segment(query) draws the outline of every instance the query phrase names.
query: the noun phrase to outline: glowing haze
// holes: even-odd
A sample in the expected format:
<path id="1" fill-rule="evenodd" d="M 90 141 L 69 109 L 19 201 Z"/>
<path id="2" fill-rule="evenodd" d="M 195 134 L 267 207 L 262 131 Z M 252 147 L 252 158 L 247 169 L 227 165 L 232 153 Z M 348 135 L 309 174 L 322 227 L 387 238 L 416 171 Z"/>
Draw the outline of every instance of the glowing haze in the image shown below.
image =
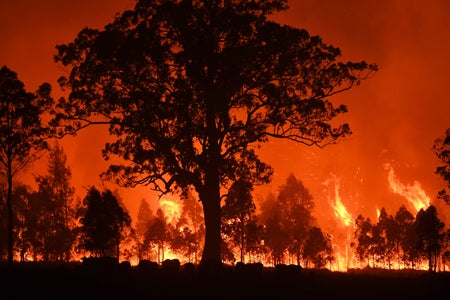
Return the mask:
<path id="1" fill-rule="evenodd" d="M 375 76 L 346 93 L 340 95 L 333 101 L 348 105 L 349 112 L 335 121 L 349 123 L 354 134 L 337 144 L 324 149 L 318 149 L 281 141 L 264 145 L 261 154 L 276 169 L 272 184 L 255 190 L 258 195 L 264 197 L 269 190 L 276 191 L 291 172 L 309 188 L 315 199 L 317 217 L 322 224 L 343 223 L 346 227 L 360 213 L 375 220 L 377 210 L 384 206 L 391 215 L 404 203 L 412 213 L 432 202 L 443 212 L 449 209 L 436 202 L 436 193 L 445 185 L 434 172 L 439 162 L 431 150 L 434 140 L 445 133 L 445 129 L 450 127 L 450 95 L 448 71 L 450 67 L 450 17 L 450 2 L 446 0 L 422 1 L 398 0 L 368 0 L 320 1 L 291 1 L 289 11 L 273 17 L 279 22 L 307 29 L 312 34 L 321 36 L 325 42 L 341 49 L 345 60 L 364 61 L 378 64 L 379 70 Z M 28 90 L 34 91 L 41 82 L 51 82 L 56 98 L 61 94 L 55 80 L 68 72 L 53 62 L 56 44 L 69 43 L 84 26 L 100 28 L 113 20 L 114 14 L 133 7 L 135 1 L 127 0 L 66 1 L 48 0 L 0 1 L 0 65 L 5 65 L 16 72 Z M 76 137 L 66 137 L 60 142 L 68 156 L 68 162 L 72 170 L 72 182 L 81 198 L 86 194 L 85 187 L 93 184 L 101 186 L 98 175 L 107 167 L 100 153 L 107 138 L 106 128 L 92 128 L 79 133 Z M 152 206 L 156 195 L 142 188 L 131 190 L 119 189 L 132 215 L 135 216 L 140 200 L 145 197 Z M 33 168 L 23 175 L 24 182 L 32 178 L 30 174 L 38 172 L 43 168 Z M 173 214 L 178 213 L 167 200 L 162 204 Z"/>

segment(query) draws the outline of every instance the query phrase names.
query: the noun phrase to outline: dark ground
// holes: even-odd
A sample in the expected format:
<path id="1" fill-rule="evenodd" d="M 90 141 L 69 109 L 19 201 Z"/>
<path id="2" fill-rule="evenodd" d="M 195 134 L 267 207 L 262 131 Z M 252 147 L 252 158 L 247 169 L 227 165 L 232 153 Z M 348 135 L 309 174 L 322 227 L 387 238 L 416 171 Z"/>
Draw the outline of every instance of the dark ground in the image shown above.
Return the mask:
<path id="1" fill-rule="evenodd" d="M 1 290 L 0 299 L 205 299 L 347 299 L 427 299 L 450 300 L 450 272 L 429 273 L 424 271 L 353 270 L 345 273 L 322 270 L 280 270 L 268 267 L 258 271 L 242 271 L 229 267 L 218 273 L 202 272 L 196 269 L 181 269 L 177 271 L 132 267 L 122 265 L 101 267 L 78 264 L 63 264 L 49 265 L 34 263 L 16 263 L 12 265 L 0 265 L 0 284 Z"/>

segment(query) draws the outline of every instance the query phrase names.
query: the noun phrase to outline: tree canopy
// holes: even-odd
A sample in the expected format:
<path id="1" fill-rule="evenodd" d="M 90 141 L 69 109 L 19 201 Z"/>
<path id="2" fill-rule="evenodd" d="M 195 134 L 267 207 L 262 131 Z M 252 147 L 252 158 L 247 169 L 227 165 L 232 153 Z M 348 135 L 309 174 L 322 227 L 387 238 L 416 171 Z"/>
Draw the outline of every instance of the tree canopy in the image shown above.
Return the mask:
<path id="1" fill-rule="evenodd" d="M 131 219 L 127 211 L 120 205 L 116 196 L 108 189 L 102 192 L 98 191 L 96 187 L 92 186 L 88 191 L 86 196 L 83 201 L 87 211 L 81 219 L 83 238 L 83 244 L 85 249 L 96 255 L 103 256 L 116 256 L 118 260 L 119 252 L 119 244 L 122 237 L 122 233 L 125 228 L 131 226 Z"/>
<path id="2" fill-rule="evenodd" d="M 376 71 L 376 65 L 363 62 L 342 62 L 340 49 L 324 43 L 320 37 L 311 35 L 305 30 L 270 21 L 269 16 L 288 9 L 287 0 L 255 1 L 237 0 L 231 1 L 139 0 L 133 9 L 125 11 L 102 29 L 83 28 L 72 42 L 57 46 L 56 61 L 70 68 L 69 76 L 60 78 L 61 87 L 70 89 L 70 95 L 59 102 L 54 124 L 61 125 L 61 134 L 73 132 L 92 124 L 109 124 L 109 132 L 116 140 L 106 144 L 103 152 L 106 159 L 116 155 L 123 158 L 125 163 L 111 165 L 105 175 L 125 186 L 148 185 L 163 194 L 194 186 L 203 206 L 206 230 L 202 262 L 220 263 L 220 239 L 221 199 L 233 182 L 244 179 L 256 184 L 269 182 L 272 168 L 259 159 L 255 149 L 272 138 L 288 139 L 302 144 L 322 146 L 333 143 L 352 132 L 347 124 L 331 124 L 332 119 L 348 111 L 345 105 L 334 105 L 329 97 L 351 89 Z"/>

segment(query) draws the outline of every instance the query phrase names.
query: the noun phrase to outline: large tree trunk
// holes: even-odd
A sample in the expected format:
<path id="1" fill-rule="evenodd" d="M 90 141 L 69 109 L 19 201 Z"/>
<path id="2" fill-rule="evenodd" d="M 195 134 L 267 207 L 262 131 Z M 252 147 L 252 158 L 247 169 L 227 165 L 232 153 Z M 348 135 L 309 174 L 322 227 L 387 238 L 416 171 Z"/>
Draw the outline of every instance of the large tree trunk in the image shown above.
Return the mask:
<path id="1" fill-rule="evenodd" d="M 222 263 L 221 258 L 221 218 L 220 195 L 220 186 L 217 165 L 216 167 L 211 168 L 206 177 L 205 185 L 203 193 L 200 194 L 200 198 L 203 207 L 205 227 L 205 239 L 202 257 L 200 264 L 214 269 L 221 266 Z"/>
<path id="2" fill-rule="evenodd" d="M 219 170 L 220 166 L 221 153 L 219 143 L 219 135 L 216 123 L 216 118 L 218 110 L 217 105 L 217 99 L 220 98 L 214 91 L 214 84 L 212 79 L 208 84 L 207 99 L 206 109 L 207 111 L 206 116 L 208 143 L 206 150 L 207 162 L 205 166 L 205 179 L 202 191 L 199 195 L 203 206 L 205 230 L 205 241 L 200 265 L 208 271 L 216 271 L 222 266 L 221 253 L 221 223 L 220 190 L 220 174 Z M 213 75 L 214 73 L 214 68 L 208 68 Z"/>

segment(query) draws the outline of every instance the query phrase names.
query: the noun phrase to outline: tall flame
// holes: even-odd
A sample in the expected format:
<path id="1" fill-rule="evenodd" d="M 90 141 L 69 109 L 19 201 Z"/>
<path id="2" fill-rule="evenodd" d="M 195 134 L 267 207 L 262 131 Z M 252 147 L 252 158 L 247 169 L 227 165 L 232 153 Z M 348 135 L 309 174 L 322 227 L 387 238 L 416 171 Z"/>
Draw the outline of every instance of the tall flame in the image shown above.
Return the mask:
<path id="1" fill-rule="evenodd" d="M 339 178 L 335 174 L 330 174 L 330 178 L 323 183 L 328 186 L 332 183 L 334 184 L 334 189 L 330 189 L 329 202 L 334 212 L 336 218 L 340 223 L 344 225 L 344 228 L 331 228 L 331 233 L 334 237 L 333 246 L 336 250 L 336 258 L 337 270 L 342 271 L 346 271 L 352 263 L 352 255 L 349 246 L 353 222 L 352 216 L 344 205 L 341 198 L 340 191 L 341 186 Z"/>
<path id="2" fill-rule="evenodd" d="M 334 205 L 332 205 L 334 210 L 335 216 L 339 218 L 345 226 L 349 226 L 353 223 L 352 217 L 351 215 L 343 204 L 341 200 L 341 197 L 339 192 L 340 186 L 340 181 L 335 176 L 335 184 L 334 189 L 335 197 L 335 201 Z"/>
<path id="3" fill-rule="evenodd" d="M 385 170 L 388 170 L 388 180 L 391 190 L 395 193 L 404 197 L 411 203 L 414 208 L 418 211 L 423 208 L 427 208 L 430 204 L 430 198 L 426 194 L 421 185 L 419 181 L 414 181 L 414 185 L 404 185 L 396 176 L 393 168 L 388 162 L 384 166 Z"/>

